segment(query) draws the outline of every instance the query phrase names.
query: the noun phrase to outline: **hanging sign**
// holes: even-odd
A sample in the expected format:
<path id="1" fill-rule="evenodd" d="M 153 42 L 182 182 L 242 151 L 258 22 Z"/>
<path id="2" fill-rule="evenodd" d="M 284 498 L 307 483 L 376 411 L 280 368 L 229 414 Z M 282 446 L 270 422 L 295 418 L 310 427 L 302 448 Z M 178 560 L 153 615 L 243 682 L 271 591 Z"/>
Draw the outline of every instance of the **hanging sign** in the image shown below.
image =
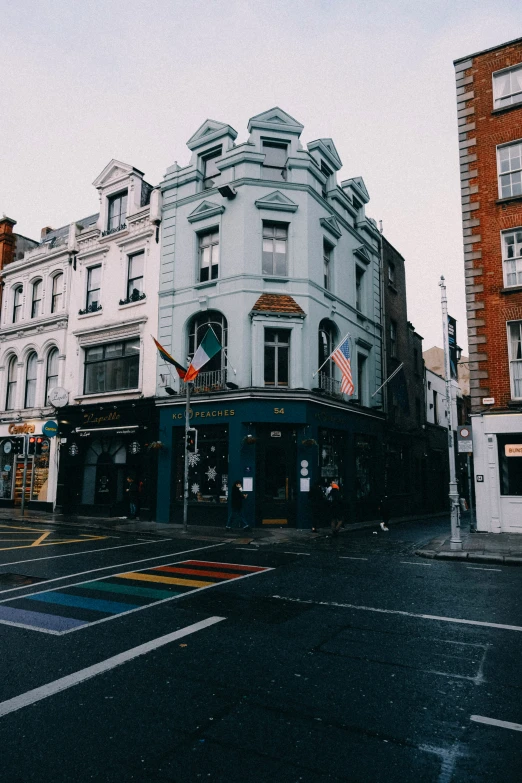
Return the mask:
<path id="1" fill-rule="evenodd" d="M 49 391 L 48 400 L 51 405 L 56 408 L 60 408 L 65 406 L 68 404 L 69 396 L 69 392 L 65 388 L 61 387 L 56 387 Z"/>
<path id="2" fill-rule="evenodd" d="M 57 435 L 58 431 L 58 426 L 57 422 L 51 420 L 46 422 L 42 427 L 42 434 L 48 437 L 53 437 Z"/>

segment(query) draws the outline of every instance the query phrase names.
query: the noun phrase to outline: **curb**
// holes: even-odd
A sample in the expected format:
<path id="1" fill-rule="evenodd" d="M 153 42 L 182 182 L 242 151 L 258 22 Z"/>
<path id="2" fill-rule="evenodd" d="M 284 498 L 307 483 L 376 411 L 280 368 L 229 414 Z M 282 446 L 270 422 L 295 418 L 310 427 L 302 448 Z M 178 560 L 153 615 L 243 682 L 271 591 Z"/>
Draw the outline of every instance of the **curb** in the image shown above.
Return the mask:
<path id="1" fill-rule="evenodd" d="M 416 550 L 415 555 L 420 557 L 441 560 L 457 560 L 478 563 L 487 563 L 514 566 L 522 566 L 522 556 L 518 556 L 491 554 L 480 554 L 471 552 L 457 551 L 450 551 L 436 552 L 433 550 Z"/>

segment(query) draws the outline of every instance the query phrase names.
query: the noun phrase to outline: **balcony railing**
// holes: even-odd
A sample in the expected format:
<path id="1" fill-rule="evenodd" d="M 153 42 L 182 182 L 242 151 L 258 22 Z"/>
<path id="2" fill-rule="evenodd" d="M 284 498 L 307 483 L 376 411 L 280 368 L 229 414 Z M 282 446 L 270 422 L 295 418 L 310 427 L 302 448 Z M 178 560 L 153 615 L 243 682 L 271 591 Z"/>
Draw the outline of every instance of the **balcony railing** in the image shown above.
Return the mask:
<path id="1" fill-rule="evenodd" d="M 342 398 L 341 385 L 341 381 L 332 378 L 325 373 L 319 372 L 317 378 L 318 384 L 318 388 L 322 391 L 331 396 L 339 398 Z"/>
<path id="2" fill-rule="evenodd" d="M 195 394 L 201 393 L 202 394 L 225 390 L 226 388 L 226 370 L 219 370 L 199 373 L 192 383 L 193 383 L 192 393 Z M 180 380 L 180 394 L 186 394 L 186 384 Z"/>

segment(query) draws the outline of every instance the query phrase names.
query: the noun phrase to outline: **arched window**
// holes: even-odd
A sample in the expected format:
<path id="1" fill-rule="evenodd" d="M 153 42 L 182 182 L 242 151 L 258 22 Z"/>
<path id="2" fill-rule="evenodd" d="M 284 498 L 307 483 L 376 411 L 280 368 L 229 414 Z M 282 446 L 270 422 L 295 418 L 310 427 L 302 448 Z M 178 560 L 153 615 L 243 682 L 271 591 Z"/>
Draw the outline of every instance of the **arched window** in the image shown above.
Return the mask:
<path id="1" fill-rule="evenodd" d="M 8 365 L 7 378 L 6 403 L 5 410 L 13 410 L 15 407 L 17 383 L 17 367 L 18 361 L 16 356 L 12 356 L 9 361 Z"/>
<path id="2" fill-rule="evenodd" d="M 54 348 L 49 351 L 47 359 L 46 376 L 46 383 L 45 400 L 44 404 L 48 404 L 48 396 L 50 391 L 54 388 L 58 386 L 58 357 L 59 353 L 57 348 Z"/>
<path id="3" fill-rule="evenodd" d="M 13 308 L 13 323 L 19 322 L 21 318 L 22 310 L 23 287 L 20 285 L 15 287 L 14 291 Z"/>
<path id="4" fill-rule="evenodd" d="M 62 272 L 53 277 L 52 287 L 52 291 L 51 312 L 54 313 L 62 309 L 63 287 L 63 281 L 64 277 Z"/>
<path id="5" fill-rule="evenodd" d="M 203 313 L 199 313 L 192 318 L 189 327 L 189 337 L 188 354 L 191 359 L 206 333 L 209 327 L 212 327 L 221 346 L 226 349 L 227 343 L 227 322 L 225 317 L 217 311 L 208 311 Z M 201 369 L 203 373 L 219 371 L 225 373 L 226 367 L 226 362 L 225 351 L 221 350 Z M 222 382 L 226 380 L 223 375 Z"/>
<path id="6" fill-rule="evenodd" d="M 36 352 L 33 352 L 27 357 L 24 405 L 25 408 L 31 408 L 35 407 L 36 397 L 37 367 L 37 356 Z"/>
<path id="7" fill-rule="evenodd" d="M 31 318 L 35 318 L 41 314 L 42 294 L 42 280 L 38 280 L 33 283 L 32 290 Z"/>
<path id="8" fill-rule="evenodd" d="M 336 347 L 336 342 L 337 330 L 334 324 L 327 319 L 323 319 L 319 325 L 318 368 L 326 362 L 319 373 L 331 380 L 334 376 L 334 364 L 332 359 L 326 360 Z"/>

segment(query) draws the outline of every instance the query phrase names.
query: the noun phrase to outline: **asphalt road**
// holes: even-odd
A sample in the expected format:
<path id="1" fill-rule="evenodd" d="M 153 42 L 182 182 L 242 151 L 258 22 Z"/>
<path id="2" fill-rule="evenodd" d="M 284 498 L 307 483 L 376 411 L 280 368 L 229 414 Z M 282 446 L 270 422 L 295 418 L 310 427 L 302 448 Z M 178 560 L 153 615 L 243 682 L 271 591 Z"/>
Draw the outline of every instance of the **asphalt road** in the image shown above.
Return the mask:
<path id="1" fill-rule="evenodd" d="M 157 539 L 37 526 L 0 527 L 0 738 L 2 783 L 69 783 L 126 781 L 188 783 L 205 779 L 217 783 L 342 781 L 346 783 L 423 783 L 518 782 L 522 779 L 522 568 L 422 560 L 412 554 L 419 544 L 443 531 L 441 520 L 395 526 L 387 533 L 362 531 L 295 544 L 264 545 Z"/>

